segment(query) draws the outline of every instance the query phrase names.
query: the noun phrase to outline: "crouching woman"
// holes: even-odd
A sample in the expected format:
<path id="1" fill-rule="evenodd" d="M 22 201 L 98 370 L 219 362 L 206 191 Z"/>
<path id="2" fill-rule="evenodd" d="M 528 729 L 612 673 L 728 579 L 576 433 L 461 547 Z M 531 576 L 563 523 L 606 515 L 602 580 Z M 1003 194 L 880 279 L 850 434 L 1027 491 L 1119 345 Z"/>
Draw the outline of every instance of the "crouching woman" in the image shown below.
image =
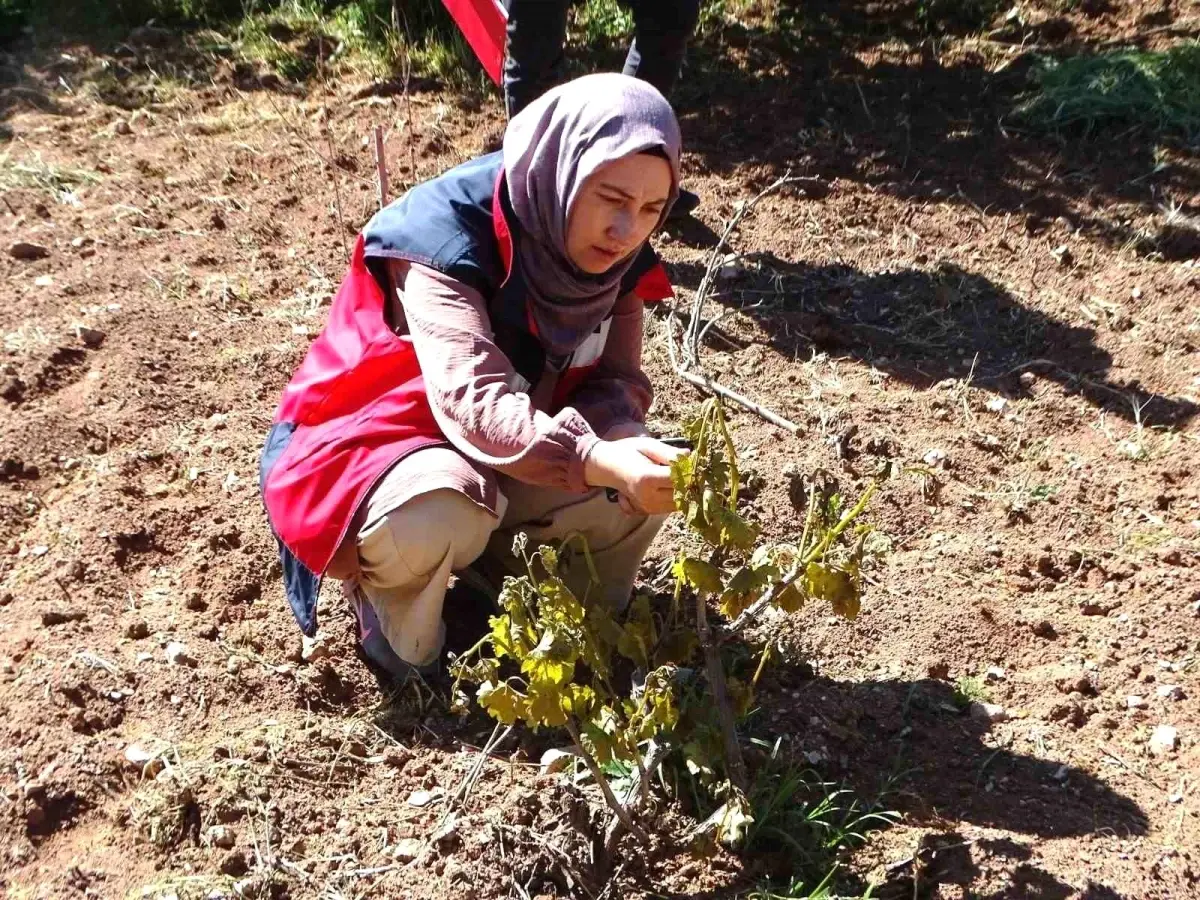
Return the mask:
<path id="1" fill-rule="evenodd" d="M 581 533 L 588 541 L 608 603 L 625 605 L 641 559 L 673 503 L 668 467 L 679 451 L 648 436 L 642 424 L 653 393 L 641 366 L 643 303 L 669 296 L 672 288 L 646 240 L 664 221 L 679 191 L 680 136 L 673 110 L 654 87 L 624 75 L 590 75 L 552 90 L 513 118 L 500 151 L 465 163 L 417 187 L 376 215 L 361 234 L 327 322 L 285 390 L 261 458 L 260 484 L 271 527 L 278 538 L 288 599 L 304 633 L 315 633 L 317 596 L 323 576 L 341 579 L 359 621 L 359 639 L 369 660 L 398 677 L 436 667 L 445 637 L 444 617 L 459 615 L 447 581 L 481 559 L 509 560 L 512 535 L 524 531 L 537 543 Z M 566 575 L 578 585 L 587 569 L 577 561 Z"/>

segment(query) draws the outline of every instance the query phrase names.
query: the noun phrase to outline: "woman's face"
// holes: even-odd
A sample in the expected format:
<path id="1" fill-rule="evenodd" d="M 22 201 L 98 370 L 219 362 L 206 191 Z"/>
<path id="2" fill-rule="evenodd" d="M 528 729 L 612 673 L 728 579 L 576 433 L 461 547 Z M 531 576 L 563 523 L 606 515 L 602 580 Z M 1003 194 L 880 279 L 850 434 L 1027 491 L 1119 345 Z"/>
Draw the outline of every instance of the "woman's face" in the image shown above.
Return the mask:
<path id="1" fill-rule="evenodd" d="M 581 270 L 589 274 L 601 274 L 632 253 L 647 239 L 658 223 L 672 187 L 671 170 L 667 160 L 657 155 L 639 153 L 623 157 L 601 167 L 586 180 L 577 195 L 569 217 L 567 229 L 567 251 L 572 262 Z"/>

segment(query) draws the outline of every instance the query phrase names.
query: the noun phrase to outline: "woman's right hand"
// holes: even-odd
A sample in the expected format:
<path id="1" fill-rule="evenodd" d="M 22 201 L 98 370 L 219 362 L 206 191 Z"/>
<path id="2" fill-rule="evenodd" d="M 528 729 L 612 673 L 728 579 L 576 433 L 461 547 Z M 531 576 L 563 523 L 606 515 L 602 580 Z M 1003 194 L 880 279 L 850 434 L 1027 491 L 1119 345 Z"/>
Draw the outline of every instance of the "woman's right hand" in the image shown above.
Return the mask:
<path id="1" fill-rule="evenodd" d="M 674 511 L 673 489 L 670 478 L 670 464 L 687 452 L 649 437 L 642 436 L 615 440 L 601 440 L 593 447 L 585 463 L 585 479 L 590 486 L 616 489 L 636 510 L 644 514 L 666 514 Z"/>

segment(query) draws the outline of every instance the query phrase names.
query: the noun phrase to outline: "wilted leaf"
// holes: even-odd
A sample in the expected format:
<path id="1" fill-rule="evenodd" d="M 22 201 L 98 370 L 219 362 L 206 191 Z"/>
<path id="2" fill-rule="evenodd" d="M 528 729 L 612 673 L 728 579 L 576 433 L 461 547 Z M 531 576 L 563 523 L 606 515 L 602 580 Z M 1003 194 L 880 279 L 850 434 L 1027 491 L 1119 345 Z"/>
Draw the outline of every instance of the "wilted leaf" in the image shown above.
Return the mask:
<path id="1" fill-rule="evenodd" d="M 747 831 L 754 821 L 749 802 L 738 792 L 732 791 L 733 795 L 702 823 L 699 830 L 710 834 L 720 843 L 728 847 L 737 847 L 744 841 Z"/>
<path id="2" fill-rule="evenodd" d="M 527 717 L 531 724 L 542 726 L 559 727 L 566 723 L 567 718 L 562 706 L 563 694 L 556 683 L 541 681 L 531 681 L 528 692 Z"/>
<path id="3" fill-rule="evenodd" d="M 506 682 L 487 682 L 480 686 L 477 693 L 477 700 L 482 708 L 503 724 L 512 725 L 519 719 L 526 717 L 527 711 L 526 697 Z"/>
<path id="4" fill-rule="evenodd" d="M 784 587 L 775 598 L 775 603 L 779 608 L 785 612 L 790 613 L 797 611 L 802 607 L 806 598 L 801 590 L 793 582 Z"/>
<path id="5" fill-rule="evenodd" d="M 720 570 L 708 562 L 692 557 L 680 557 L 673 566 L 673 574 L 697 591 L 709 594 L 718 594 L 722 592 L 723 588 Z"/>
<path id="6" fill-rule="evenodd" d="M 805 576 L 809 594 L 815 598 L 827 600 L 831 605 L 835 613 L 849 619 L 855 619 L 860 609 L 860 594 L 857 583 L 851 572 L 844 569 L 813 562 L 806 567 Z"/>
<path id="7" fill-rule="evenodd" d="M 758 538 L 759 532 L 757 527 L 748 522 L 734 511 L 727 509 L 722 509 L 720 515 L 719 520 L 721 524 L 721 544 L 735 547 L 740 550 L 747 551 L 751 549 Z"/>
<path id="8" fill-rule="evenodd" d="M 649 667 L 649 653 L 657 641 L 657 631 L 650 607 L 649 598 L 640 594 L 631 604 L 628 617 L 617 644 L 617 650 L 623 656 L 632 661 L 639 667 L 644 669 Z"/>

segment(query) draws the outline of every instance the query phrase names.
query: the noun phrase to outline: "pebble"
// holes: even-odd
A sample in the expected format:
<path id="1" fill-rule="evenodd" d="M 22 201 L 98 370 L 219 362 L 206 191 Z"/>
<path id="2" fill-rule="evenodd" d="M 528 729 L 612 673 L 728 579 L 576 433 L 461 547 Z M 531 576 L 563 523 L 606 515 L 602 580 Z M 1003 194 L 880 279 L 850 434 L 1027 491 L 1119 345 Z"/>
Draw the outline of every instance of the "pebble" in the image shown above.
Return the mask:
<path id="1" fill-rule="evenodd" d="M 105 331 L 84 326 L 80 326 L 76 331 L 80 340 L 87 348 L 94 350 L 99 348 L 104 342 L 107 336 Z"/>
<path id="2" fill-rule="evenodd" d="M 33 261 L 43 259 L 50 256 L 50 250 L 42 245 L 25 241 L 17 241 L 9 245 L 8 252 L 11 258 L 27 261 Z"/>
<path id="3" fill-rule="evenodd" d="M 1179 701 L 1185 699 L 1185 694 L 1183 690 L 1179 685 L 1167 684 L 1161 684 L 1156 689 L 1156 695 L 1161 698 L 1173 701 Z"/>
<path id="4" fill-rule="evenodd" d="M 423 842 L 414 838 L 406 838 L 399 841 L 396 845 L 393 851 L 393 857 L 398 861 L 402 863 L 407 863 L 416 860 L 421 854 L 424 848 Z"/>
<path id="5" fill-rule="evenodd" d="M 126 762 L 137 769 L 144 777 L 153 778 L 164 766 L 162 759 L 139 745 L 131 744 L 126 747 L 123 755 Z"/>
<path id="6" fill-rule="evenodd" d="M 86 613 L 81 610 L 49 610 L 42 613 L 41 619 L 43 626 L 47 627 L 65 623 L 81 621 L 86 618 Z"/>
<path id="7" fill-rule="evenodd" d="M 443 792 L 439 788 L 432 791 L 426 790 L 419 790 L 412 793 L 408 799 L 407 803 L 411 806 L 420 808 L 428 805 L 441 796 Z"/>
<path id="8" fill-rule="evenodd" d="M 997 666 L 992 666 L 987 669 L 985 673 L 985 680 L 989 682 L 1001 682 L 1007 680 L 1007 673 L 1005 669 Z"/>
<path id="9" fill-rule="evenodd" d="M 1155 754 L 1162 754 L 1170 752 L 1177 748 L 1179 739 L 1177 729 L 1172 726 L 1163 724 L 1156 727 L 1150 738 L 1149 745 L 1150 751 Z"/>
<path id="10" fill-rule="evenodd" d="M 1035 373 L 1026 371 L 1019 376 L 1019 382 L 1023 387 L 1030 388 L 1037 382 L 1037 376 Z"/>
<path id="11" fill-rule="evenodd" d="M 302 662 L 311 663 L 325 659 L 329 659 L 332 655 L 325 636 L 319 634 L 314 637 L 302 636 L 301 657 Z"/>
<path id="12" fill-rule="evenodd" d="M 981 702 L 977 702 L 970 703 L 969 712 L 972 718 L 988 722 L 993 724 L 1003 722 L 1008 719 L 1008 712 L 1001 706 L 996 704 Z"/>
<path id="13" fill-rule="evenodd" d="M 197 660 L 190 653 L 185 644 L 177 641 L 173 641 L 168 643 L 165 649 L 166 658 L 169 664 L 191 667 L 197 666 Z"/>
<path id="14" fill-rule="evenodd" d="M 206 839 L 210 845 L 223 849 L 229 849 L 235 846 L 236 842 L 236 834 L 234 830 L 224 825 L 217 824 L 210 827 L 207 832 Z"/>
<path id="15" fill-rule="evenodd" d="M 1147 703 L 1143 697 L 1136 695 L 1130 695 L 1126 697 L 1126 707 L 1130 709 L 1142 709 L 1146 707 Z"/>
<path id="16" fill-rule="evenodd" d="M 226 668 L 227 672 L 232 675 L 238 674 L 243 668 L 245 662 L 242 657 L 236 655 L 232 655 L 227 659 Z"/>
<path id="17" fill-rule="evenodd" d="M 924 463 L 931 467 L 935 467 L 939 465 L 946 465 L 948 457 L 944 450 L 937 448 L 933 448 L 926 452 L 922 458 Z"/>
<path id="18" fill-rule="evenodd" d="M 132 129 L 128 121 L 121 119 L 116 122 L 113 128 L 114 132 L 119 135 L 128 135 L 132 133 Z"/>
<path id="19" fill-rule="evenodd" d="M 573 753 L 553 748 L 546 751 L 541 757 L 540 766 L 542 774 L 552 774 L 565 771 L 571 764 L 575 757 Z"/>

